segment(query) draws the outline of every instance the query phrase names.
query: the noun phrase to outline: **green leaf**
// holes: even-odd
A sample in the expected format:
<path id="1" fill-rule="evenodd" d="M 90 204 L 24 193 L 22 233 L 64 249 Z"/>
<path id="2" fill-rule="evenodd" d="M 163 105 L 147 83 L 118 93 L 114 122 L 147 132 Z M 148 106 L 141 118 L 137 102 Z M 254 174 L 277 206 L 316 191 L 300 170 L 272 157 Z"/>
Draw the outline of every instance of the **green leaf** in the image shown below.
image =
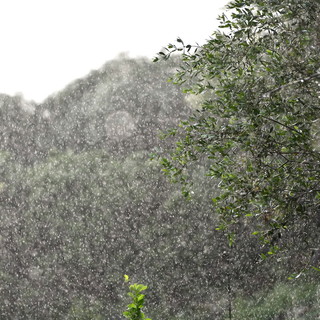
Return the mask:
<path id="1" fill-rule="evenodd" d="M 125 282 L 129 282 L 130 281 L 129 276 L 125 274 L 124 276 L 124 280 Z"/>

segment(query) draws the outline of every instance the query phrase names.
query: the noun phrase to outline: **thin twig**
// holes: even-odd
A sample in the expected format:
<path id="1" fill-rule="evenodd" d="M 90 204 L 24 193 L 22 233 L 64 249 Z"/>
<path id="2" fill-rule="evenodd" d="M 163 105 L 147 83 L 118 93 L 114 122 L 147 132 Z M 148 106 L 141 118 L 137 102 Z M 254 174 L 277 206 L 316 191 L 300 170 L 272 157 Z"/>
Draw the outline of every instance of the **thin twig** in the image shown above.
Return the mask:
<path id="1" fill-rule="evenodd" d="M 320 73 L 318 72 L 316 73 L 315 73 L 306 78 L 299 79 L 292 82 L 287 83 L 263 94 L 263 97 L 268 97 L 272 94 L 277 92 L 287 87 L 298 83 L 302 83 L 307 82 L 313 79 L 314 78 L 320 77 Z"/>
<path id="2" fill-rule="evenodd" d="M 302 135 L 302 133 L 297 130 L 296 129 L 286 125 L 280 122 L 279 121 L 272 118 L 271 118 L 261 115 L 261 117 L 268 120 L 276 123 L 286 128 L 299 134 Z"/>

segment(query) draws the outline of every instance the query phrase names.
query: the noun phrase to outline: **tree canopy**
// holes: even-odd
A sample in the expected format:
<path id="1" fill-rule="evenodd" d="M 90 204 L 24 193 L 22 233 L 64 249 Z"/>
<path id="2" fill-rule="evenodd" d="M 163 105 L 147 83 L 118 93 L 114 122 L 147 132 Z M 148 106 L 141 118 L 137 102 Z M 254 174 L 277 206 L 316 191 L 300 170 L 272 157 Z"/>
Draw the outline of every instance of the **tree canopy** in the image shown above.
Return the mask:
<path id="1" fill-rule="evenodd" d="M 320 226 L 319 202 L 320 194 L 319 184 L 320 172 L 319 136 L 320 60 L 319 54 L 320 42 L 319 23 L 320 3 L 316 1 L 289 0 L 281 1 L 256 1 L 237 0 L 229 2 L 227 13 L 220 16 L 220 27 L 203 46 L 186 45 L 180 37 L 175 44 L 169 44 L 166 49 L 159 53 L 155 60 L 167 59 L 175 52 L 182 52 L 182 63 L 172 81 L 183 86 L 186 93 L 197 95 L 202 102 L 201 106 L 187 121 L 183 121 L 178 127 L 167 132 L 167 136 L 174 136 L 176 146 L 161 159 L 164 171 L 174 180 L 182 183 L 184 194 L 189 196 L 192 186 L 189 175 L 192 165 L 204 159 L 208 169 L 205 175 L 217 182 L 212 191 L 212 202 L 220 217 L 219 230 L 228 230 L 229 241 L 234 241 L 234 231 L 243 232 L 239 225 L 250 225 L 250 233 L 258 237 L 269 250 L 262 252 L 262 258 L 279 250 L 279 241 L 283 249 L 294 250 L 295 245 L 305 243 L 306 265 L 316 267 L 319 261 L 312 261 L 311 256 L 319 246 L 317 234 Z"/>

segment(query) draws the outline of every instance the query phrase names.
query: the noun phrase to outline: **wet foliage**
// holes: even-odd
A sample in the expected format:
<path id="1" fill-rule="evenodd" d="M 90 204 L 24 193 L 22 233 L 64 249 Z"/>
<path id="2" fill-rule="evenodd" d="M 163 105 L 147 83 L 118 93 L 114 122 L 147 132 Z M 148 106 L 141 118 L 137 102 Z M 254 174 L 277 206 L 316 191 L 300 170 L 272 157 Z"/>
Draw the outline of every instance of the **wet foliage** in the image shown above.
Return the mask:
<path id="1" fill-rule="evenodd" d="M 119 58 L 75 81 L 40 104 L 26 101 L 20 96 L 0 95 L 0 319 L 124 319 L 122 313 L 126 306 L 127 283 L 123 283 L 123 274 L 129 274 L 134 282 L 148 285 L 148 297 L 144 312 L 153 319 L 181 319 L 188 320 L 225 319 L 231 315 L 237 319 L 314 319 L 319 316 L 319 273 L 313 273 L 305 266 L 317 268 L 319 260 L 317 212 L 317 177 L 318 172 L 317 115 L 314 77 L 310 78 L 318 69 L 315 50 L 303 51 L 309 62 L 303 63 L 299 60 L 299 50 L 317 39 L 315 32 L 309 39 L 294 38 L 296 46 L 287 52 L 285 42 L 287 34 L 283 33 L 277 45 L 262 52 L 263 46 L 270 45 L 276 33 L 271 30 L 269 36 L 259 38 L 246 31 L 264 18 L 242 8 L 250 3 L 235 0 L 233 9 L 239 13 L 234 18 L 245 22 L 233 39 L 230 33 L 219 33 L 201 50 L 195 51 L 179 39 L 177 46 L 171 45 L 166 53 L 182 48 L 183 56 L 156 63 L 143 59 Z M 139 318 L 144 316 L 135 313 L 137 304 L 142 307 L 144 286 L 135 285 L 131 290 L 134 305 L 130 305 L 127 316 Z M 182 92 L 181 88 L 166 81 L 181 65 L 185 67 L 174 81 L 186 86 L 188 93 L 197 93 L 194 98 Z M 189 200 L 185 199 L 176 185 L 170 183 L 162 171 L 183 184 L 183 192 Z M 172 158 L 162 158 L 162 163 L 150 159 L 151 154 L 167 154 L 171 151 Z M 267 7 L 261 11 L 278 26 L 280 12 L 269 16 Z M 275 241 L 284 249 L 276 254 L 269 247 Z M 223 23 L 226 29 L 235 26 L 225 16 Z M 275 72 L 289 66 L 293 68 L 291 74 Z M 271 198 L 268 212 L 264 210 L 267 193 Z M 160 140 L 159 133 L 168 130 L 169 134 L 165 140 Z M 294 94 L 304 97 L 304 104 L 293 98 Z M 259 242 L 256 236 L 272 230 Z M 250 60 L 260 60 L 256 71 Z M 294 81 L 308 79 L 305 87 Z M 245 96 L 240 89 L 249 83 Z M 293 224 L 286 223 L 293 211 Z M 263 32 L 268 34 L 267 19 Z M 306 193 L 307 186 L 312 186 L 312 192 Z M 176 146 L 174 139 L 183 137 Z M 258 99 L 264 92 L 270 96 Z M 188 180 L 183 177 L 187 167 Z M 290 106 L 292 113 L 284 115 Z M 296 57 L 290 60 L 285 54 Z M 264 77 L 271 72 L 274 77 Z M 285 208 L 292 210 L 281 214 Z"/>
<path id="2" fill-rule="evenodd" d="M 108 62 L 101 70 L 92 72 L 87 78 L 78 80 L 40 105 L 25 102 L 22 97 L 2 96 L 1 169 L 1 252 L 0 303 L 1 317 L 5 319 L 24 318 L 35 319 L 119 319 L 125 302 L 125 288 L 121 278 L 125 272 L 133 276 L 133 280 L 148 284 L 150 291 L 147 314 L 153 318 L 170 317 L 201 319 L 223 316 L 228 296 L 228 285 L 233 281 L 233 290 L 244 289 L 250 291 L 250 286 L 242 282 L 248 274 L 257 279 L 262 266 L 254 250 L 255 242 L 247 239 L 247 250 L 237 248 L 231 253 L 223 234 L 214 231 L 217 221 L 208 197 L 217 185 L 214 181 L 196 180 L 205 170 L 200 162 L 193 168 L 195 194 L 192 201 L 185 201 L 176 187 L 168 182 L 158 163 L 150 160 L 150 153 L 167 145 L 158 138 L 157 128 L 165 130 L 192 112 L 179 88 L 165 81 L 174 68 L 172 64 L 155 65 L 148 61 L 127 59 Z M 137 100 L 134 94 L 136 85 L 144 87 L 145 95 Z M 114 96 L 110 93 L 121 87 L 122 96 Z M 110 133 L 115 123 L 119 126 L 117 134 Z"/>
<path id="3" fill-rule="evenodd" d="M 228 265 L 222 256 L 225 246 L 222 236 L 213 241 L 214 215 L 204 199 L 187 202 L 182 199 L 179 191 L 167 181 L 157 163 L 149 160 L 150 152 L 165 145 L 159 141 L 157 128 L 164 129 L 174 125 L 181 118 L 190 114 L 190 109 L 179 88 L 167 83 L 166 79 L 174 69 L 174 63 L 160 66 L 144 60 L 123 59 L 109 62 L 100 70 L 94 71 L 84 79 L 80 79 L 39 105 L 24 101 L 22 97 L 1 96 L 1 191 L 1 252 L 0 303 L 1 317 L 5 319 L 23 318 L 36 319 L 118 319 L 123 309 L 125 287 L 122 282 L 122 274 L 127 273 L 149 285 L 151 293 L 149 307 L 153 314 L 167 316 L 176 314 L 179 309 L 184 315 L 209 302 L 214 291 L 225 284 L 217 272 L 213 272 L 214 264 Z M 191 306 L 185 295 L 193 299 Z M 198 186 L 206 193 L 200 180 Z M 202 170 L 200 164 L 194 173 Z M 220 241 L 219 248 L 214 247 Z M 202 295 L 204 289 L 208 294 Z"/>
<path id="4" fill-rule="evenodd" d="M 220 16 L 220 27 L 203 46 L 194 48 L 178 38 L 176 45 L 170 44 L 156 59 L 168 60 L 174 52 L 182 52 L 182 62 L 172 81 L 184 87 L 184 91 L 201 97 L 202 105 L 188 120 L 182 121 L 176 129 L 168 131 L 167 136 L 175 138 L 175 149 L 165 153 L 161 160 L 164 172 L 175 182 L 181 182 L 183 193 L 189 198 L 193 180 L 189 175 L 194 162 L 206 160 L 207 166 L 206 176 L 219 182 L 219 191 L 212 192 L 211 198 L 220 221 L 218 230 L 228 231 L 229 242 L 233 243 L 237 234 L 244 232 L 239 223 L 249 226 L 248 230 L 268 250 L 260 253 L 263 259 L 282 250 L 291 256 L 298 246 L 306 268 L 318 269 L 320 260 L 315 259 L 314 252 L 319 250 L 319 183 L 320 163 L 318 131 L 319 106 L 319 25 L 320 5 L 315 1 L 284 1 L 280 4 L 273 1 L 230 1 L 227 14 Z"/>

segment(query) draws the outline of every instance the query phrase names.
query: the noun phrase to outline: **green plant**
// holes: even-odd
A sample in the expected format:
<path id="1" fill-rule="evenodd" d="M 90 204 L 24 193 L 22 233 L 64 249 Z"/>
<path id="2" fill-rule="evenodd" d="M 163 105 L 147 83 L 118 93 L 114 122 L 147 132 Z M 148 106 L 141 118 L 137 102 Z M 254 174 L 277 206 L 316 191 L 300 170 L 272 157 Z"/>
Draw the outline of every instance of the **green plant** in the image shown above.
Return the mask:
<path id="1" fill-rule="evenodd" d="M 319 26 L 320 6 L 317 1 L 287 0 L 283 1 L 235 0 L 226 5 L 229 10 L 220 17 L 221 26 L 204 45 L 192 47 L 178 38 L 176 44 L 170 44 L 154 60 L 167 59 L 175 52 L 181 52 L 182 63 L 172 82 L 185 86 L 182 90 L 202 98 L 202 106 L 186 121 L 182 121 L 178 127 L 169 131 L 163 136 L 175 140 L 176 145 L 159 155 L 163 171 L 174 182 L 180 182 L 183 194 L 190 199 L 192 192 L 192 169 L 198 162 L 206 160 L 208 169 L 203 181 L 208 177 L 217 183 L 218 189 L 213 184 L 211 200 L 221 220 L 217 229 L 232 235 L 228 240 L 232 242 L 244 232 L 242 226 L 246 226 L 246 230 L 260 240 L 264 251 L 261 255 L 263 259 L 285 248 L 293 254 L 297 247 L 294 239 L 299 236 L 300 252 L 308 262 L 312 256 L 313 248 L 318 248 L 316 237 L 319 222 L 317 212 L 320 197 L 318 182 L 320 177 L 319 128 L 320 111 L 319 106 L 319 43 Z M 306 242 L 309 247 L 302 247 Z"/>
<path id="2" fill-rule="evenodd" d="M 123 312 L 123 314 L 127 319 L 134 320 L 151 320 L 150 318 L 146 318 L 144 313 L 142 311 L 143 305 L 144 307 L 144 302 L 145 294 L 140 293 L 148 288 L 147 287 L 147 286 L 140 284 L 135 283 L 129 286 L 129 290 L 128 295 L 132 300 L 132 301 L 127 307 L 127 311 Z M 125 276 L 124 274 L 125 282 L 129 282 L 129 278 L 126 274 Z"/>
<path id="3" fill-rule="evenodd" d="M 316 283 L 305 281 L 293 283 L 279 283 L 268 290 L 262 291 L 253 295 L 250 297 L 240 297 L 235 300 L 235 306 L 234 319 L 239 319 L 243 320 L 250 319 L 262 320 L 283 318 L 284 319 L 315 319 L 319 317 L 319 297 L 318 293 L 319 287 Z"/>

